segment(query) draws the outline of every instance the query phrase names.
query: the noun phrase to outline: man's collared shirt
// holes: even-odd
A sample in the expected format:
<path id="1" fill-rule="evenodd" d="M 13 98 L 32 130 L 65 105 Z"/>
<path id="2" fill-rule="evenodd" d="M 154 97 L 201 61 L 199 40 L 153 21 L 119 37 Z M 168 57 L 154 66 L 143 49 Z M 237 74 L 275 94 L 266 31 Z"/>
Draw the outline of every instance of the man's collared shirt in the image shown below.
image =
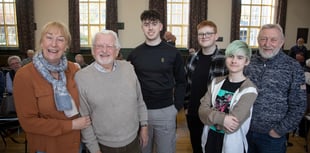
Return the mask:
<path id="1" fill-rule="evenodd" d="M 94 65 L 97 70 L 104 73 L 108 73 L 110 71 L 108 71 L 103 67 L 96 62 L 95 61 Z M 113 65 L 112 71 L 115 71 L 116 67 L 116 65 L 117 65 L 115 61 L 114 60 Z"/>

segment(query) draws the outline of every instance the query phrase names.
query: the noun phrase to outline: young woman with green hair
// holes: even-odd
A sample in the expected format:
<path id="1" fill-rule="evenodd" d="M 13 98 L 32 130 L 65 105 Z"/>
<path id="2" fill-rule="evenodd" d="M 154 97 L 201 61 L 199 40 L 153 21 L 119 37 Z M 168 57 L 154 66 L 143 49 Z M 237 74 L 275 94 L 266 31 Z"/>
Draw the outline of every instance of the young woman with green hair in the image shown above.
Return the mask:
<path id="1" fill-rule="evenodd" d="M 208 88 L 208 91 L 201 100 L 201 104 L 199 108 L 199 116 L 201 120 L 205 125 L 202 137 L 202 142 L 203 152 L 222 153 L 237 153 L 247 152 L 248 148 L 246 136 L 247 132 L 248 132 L 251 118 L 252 106 L 257 96 L 257 90 L 255 85 L 243 73 L 244 68 L 249 64 L 252 53 L 251 50 L 245 42 L 238 40 L 236 40 L 229 44 L 225 52 L 225 63 L 229 71 L 229 75 L 214 78 Z"/>

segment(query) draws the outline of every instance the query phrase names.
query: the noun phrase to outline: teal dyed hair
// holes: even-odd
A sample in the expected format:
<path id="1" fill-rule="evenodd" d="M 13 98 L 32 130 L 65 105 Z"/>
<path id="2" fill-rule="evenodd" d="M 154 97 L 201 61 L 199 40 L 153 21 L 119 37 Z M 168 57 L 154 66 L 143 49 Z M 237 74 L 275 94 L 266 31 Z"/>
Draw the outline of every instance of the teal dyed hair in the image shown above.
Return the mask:
<path id="1" fill-rule="evenodd" d="M 252 53 L 252 51 L 250 47 L 243 41 L 239 40 L 236 40 L 232 42 L 227 46 L 225 53 L 226 58 L 228 56 L 235 55 L 235 54 L 240 52 L 244 54 L 248 60 L 250 60 Z"/>

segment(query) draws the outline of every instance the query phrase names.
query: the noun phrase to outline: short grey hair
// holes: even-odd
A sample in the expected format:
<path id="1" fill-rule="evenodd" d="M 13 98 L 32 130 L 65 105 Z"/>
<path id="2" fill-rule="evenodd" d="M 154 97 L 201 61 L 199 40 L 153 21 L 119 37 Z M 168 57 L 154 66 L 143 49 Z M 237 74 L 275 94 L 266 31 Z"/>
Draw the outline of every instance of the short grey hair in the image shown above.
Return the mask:
<path id="1" fill-rule="evenodd" d="M 260 32 L 265 29 L 276 29 L 280 32 L 281 36 L 281 37 L 284 41 L 285 37 L 286 36 L 284 36 L 282 27 L 278 24 L 266 24 L 262 26 L 259 33 L 260 36 Z"/>
<path id="2" fill-rule="evenodd" d="M 21 58 L 20 57 L 16 55 L 11 55 L 13 56 L 9 56 L 7 61 L 9 66 L 10 64 L 10 62 L 15 59 L 16 59 L 20 62 L 21 62 Z"/>
<path id="3" fill-rule="evenodd" d="M 104 34 L 104 35 L 109 34 L 111 34 L 115 39 L 115 44 L 114 44 L 117 49 L 120 49 L 121 47 L 119 39 L 116 33 L 117 32 L 111 31 L 113 30 L 108 30 L 104 29 L 104 30 L 98 32 L 93 36 L 92 41 L 92 45 L 94 45 L 97 35 Z"/>
<path id="4" fill-rule="evenodd" d="M 29 49 L 28 48 L 27 53 L 33 53 L 36 52 L 32 49 Z"/>

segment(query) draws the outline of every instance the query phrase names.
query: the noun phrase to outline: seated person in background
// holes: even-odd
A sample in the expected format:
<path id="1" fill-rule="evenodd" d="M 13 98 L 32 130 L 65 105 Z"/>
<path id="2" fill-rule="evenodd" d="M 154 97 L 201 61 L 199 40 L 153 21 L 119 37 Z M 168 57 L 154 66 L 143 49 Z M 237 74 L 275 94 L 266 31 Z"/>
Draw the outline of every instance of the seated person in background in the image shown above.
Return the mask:
<path id="1" fill-rule="evenodd" d="M 305 113 L 305 117 L 303 118 L 302 119 L 299 124 L 299 128 L 298 128 L 292 133 L 294 134 L 298 129 L 298 136 L 305 138 L 307 138 L 308 133 L 310 126 L 309 128 L 308 122 L 310 115 L 310 59 L 307 59 L 305 63 L 306 63 L 305 67 L 304 68 L 306 86 L 307 94 L 307 108 Z"/>
<path id="2" fill-rule="evenodd" d="M 27 58 L 23 59 L 22 62 L 22 66 L 23 66 L 31 62 L 34 55 L 34 50 L 30 49 L 28 49 L 27 52 Z"/>
<path id="3" fill-rule="evenodd" d="M 310 59 L 308 59 L 306 60 L 305 71 L 305 78 L 306 82 L 307 96 L 307 108 L 306 113 L 310 113 Z"/>
<path id="4" fill-rule="evenodd" d="M 307 49 L 304 45 L 304 39 L 302 38 L 298 38 L 296 42 L 296 43 L 297 44 L 292 47 L 291 48 L 288 55 L 297 60 L 300 64 L 300 65 L 306 69 L 306 61 L 308 58 L 307 53 Z M 287 144 L 288 146 L 292 146 L 293 144 L 291 142 L 287 142 Z M 309 91 L 310 90 L 309 87 L 310 87 L 309 85 L 305 85 L 307 86 L 307 91 Z M 287 137 L 287 141 L 289 140 L 289 134 L 287 134 L 286 137 Z M 307 110 L 308 112 L 308 109 Z"/>
<path id="5" fill-rule="evenodd" d="M 304 39 L 302 38 L 298 38 L 296 44 L 297 45 L 295 45 L 290 49 L 289 56 L 290 56 L 297 60 L 301 65 L 301 66 L 305 66 L 306 63 L 305 62 L 308 58 L 307 53 L 307 49 L 304 45 Z"/>
<path id="6" fill-rule="evenodd" d="M 172 45 L 173 46 L 177 45 L 175 44 L 176 38 L 171 32 L 167 31 L 166 31 L 164 35 L 164 39 L 167 43 Z"/>
<path id="7" fill-rule="evenodd" d="M 0 71 L 0 107 L 1 105 L 2 99 L 4 91 L 4 76 L 2 71 Z"/>
<path id="8" fill-rule="evenodd" d="M 19 56 L 13 55 L 8 58 L 8 64 L 11 70 L 6 73 L 6 80 L 5 78 L 6 84 L 6 89 L 9 95 L 13 93 L 13 81 L 15 76 L 15 72 L 16 73 L 18 69 L 22 67 L 21 62 L 21 60 Z"/>
<path id="9" fill-rule="evenodd" d="M 79 68 L 83 68 L 87 66 L 88 64 L 85 63 L 84 58 L 82 54 L 77 54 L 75 57 L 75 59 L 76 63 L 81 67 Z"/>
<path id="10" fill-rule="evenodd" d="M 305 73 L 306 83 L 308 85 L 310 85 L 310 59 L 309 59 L 307 60 L 306 61 Z"/>

